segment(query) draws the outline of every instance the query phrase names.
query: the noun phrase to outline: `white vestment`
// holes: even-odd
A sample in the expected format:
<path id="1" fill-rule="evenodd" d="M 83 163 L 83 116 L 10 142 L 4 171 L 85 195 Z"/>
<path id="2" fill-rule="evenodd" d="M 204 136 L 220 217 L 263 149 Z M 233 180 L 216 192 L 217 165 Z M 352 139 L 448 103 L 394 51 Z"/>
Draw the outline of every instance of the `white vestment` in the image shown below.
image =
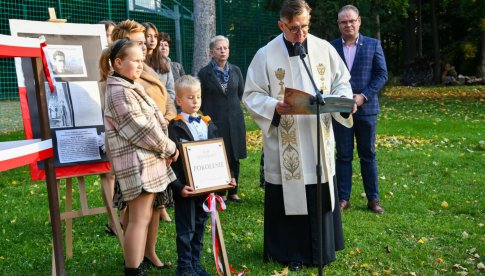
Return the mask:
<path id="1" fill-rule="evenodd" d="M 282 98 L 284 87 L 299 89 L 313 95 L 315 91 L 301 61 L 299 56 L 289 57 L 287 49 L 281 34 L 257 52 L 248 69 L 243 100 L 253 118 L 260 127 L 263 135 L 265 181 L 274 184 L 283 184 L 283 192 L 286 215 L 307 215 L 307 208 L 305 190 L 305 185 L 317 183 L 316 171 L 317 157 L 317 142 L 316 115 L 282 115 L 278 128 L 272 125 L 276 105 Z M 352 90 L 349 82 L 350 75 L 344 63 L 334 48 L 326 41 L 309 34 L 307 38 L 308 55 L 305 59 L 317 86 L 326 94 L 339 95 L 352 98 Z M 334 206 L 333 176 L 335 172 L 334 149 L 334 140 L 331 116 L 347 127 L 352 127 L 352 116 L 346 119 L 338 113 L 320 114 L 321 128 L 321 144 L 322 182 L 327 183 L 330 192 L 332 211 Z"/>

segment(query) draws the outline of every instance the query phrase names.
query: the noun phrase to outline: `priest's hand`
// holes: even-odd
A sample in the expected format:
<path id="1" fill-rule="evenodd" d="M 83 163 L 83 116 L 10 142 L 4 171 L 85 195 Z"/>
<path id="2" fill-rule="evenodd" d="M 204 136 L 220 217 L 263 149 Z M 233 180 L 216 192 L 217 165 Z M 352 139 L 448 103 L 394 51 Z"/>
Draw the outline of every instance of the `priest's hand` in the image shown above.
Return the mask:
<path id="1" fill-rule="evenodd" d="M 276 105 L 276 111 L 281 115 L 289 115 L 292 110 L 292 106 L 289 104 L 282 102 L 284 101 L 279 101 Z"/>
<path id="2" fill-rule="evenodd" d="M 357 111 L 357 105 L 358 104 L 354 103 L 352 111 L 352 114 L 355 114 Z"/>
<path id="3" fill-rule="evenodd" d="M 354 100 L 357 105 L 357 106 L 361 106 L 365 103 L 365 99 L 363 95 L 361 94 L 353 94 L 353 96 Z"/>

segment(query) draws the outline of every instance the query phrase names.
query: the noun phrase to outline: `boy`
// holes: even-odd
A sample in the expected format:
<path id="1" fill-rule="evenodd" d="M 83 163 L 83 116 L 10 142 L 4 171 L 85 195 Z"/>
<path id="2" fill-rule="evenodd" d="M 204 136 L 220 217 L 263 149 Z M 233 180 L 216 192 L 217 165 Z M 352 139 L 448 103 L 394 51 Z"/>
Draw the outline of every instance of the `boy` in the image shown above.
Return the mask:
<path id="1" fill-rule="evenodd" d="M 181 276 L 206 276 L 211 275 L 201 266 L 200 261 L 201 254 L 203 247 L 203 239 L 205 226 L 208 216 L 202 206 L 206 196 L 188 197 L 194 193 L 193 187 L 185 186 L 186 181 L 181 158 L 179 158 L 176 163 L 172 163 L 172 168 L 177 177 L 177 181 L 172 182 L 171 185 L 173 191 L 175 204 L 175 220 L 177 237 L 176 241 L 178 257 L 178 263 L 176 275 Z M 198 113 L 201 103 L 201 86 L 198 79 L 190 75 L 186 75 L 179 78 L 175 84 L 176 98 L 176 102 L 181 108 L 181 113 L 173 120 L 169 123 L 169 138 L 178 145 L 182 142 L 204 140 L 217 137 L 217 128 L 211 120 L 209 116 L 199 116 Z M 232 179 L 231 185 L 236 186 L 235 179 Z"/>

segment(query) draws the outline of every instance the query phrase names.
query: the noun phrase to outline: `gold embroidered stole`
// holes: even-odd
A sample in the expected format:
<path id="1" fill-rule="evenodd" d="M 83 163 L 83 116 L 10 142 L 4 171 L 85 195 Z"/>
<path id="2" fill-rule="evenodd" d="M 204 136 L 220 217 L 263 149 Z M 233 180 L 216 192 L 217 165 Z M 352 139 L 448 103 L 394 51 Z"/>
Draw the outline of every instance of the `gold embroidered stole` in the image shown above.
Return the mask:
<path id="1" fill-rule="evenodd" d="M 299 129 L 297 115 L 282 115 L 278 129 L 278 135 L 280 163 L 285 210 L 286 215 L 308 215 L 306 199 L 306 193 L 302 158 L 305 158 L 301 154 L 301 145 L 299 139 L 299 133 L 306 130 Z M 281 38 L 281 44 L 274 43 L 268 50 L 271 54 L 271 62 L 268 62 L 269 66 L 268 70 L 270 81 L 272 96 L 280 100 L 284 98 L 284 88 L 287 87 L 302 89 L 301 84 L 297 84 L 298 80 L 294 77 L 299 74 L 306 74 L 306 72 L 301 72 L 303 68 L 297 68 L 293 69 L 284 44 Z M 324 177 L 323 179 L 329 182 L 329 186 L 331 197 L 331 203 L 334 207 L 333 188 L 333 168 L 331 168 L 332 160 L 333 156 L 328 156 L 328 152 L 325 148 L 333 144 L 333 137 L 331 137 L 331 114 L 321 114 L 321 153 Z M 330 86 L 326 81 L 324 64 L 317 56 L 311 55 L 310 59 L 312 63 L 307 62 L 319 88 L 323 90 L 328 94 Z M 314 89 L 310 85 L 304 85 L 307 92 L 312 93 Z M 309 48 L 312 44 L 310 38 L 309 37 Z M 299 70 L 299 72 L 291 72 L 294 70 Z M 315 161 L 317 157 L 315 151 Z M 316 48 L 313 52 L 317 52 Z"/>

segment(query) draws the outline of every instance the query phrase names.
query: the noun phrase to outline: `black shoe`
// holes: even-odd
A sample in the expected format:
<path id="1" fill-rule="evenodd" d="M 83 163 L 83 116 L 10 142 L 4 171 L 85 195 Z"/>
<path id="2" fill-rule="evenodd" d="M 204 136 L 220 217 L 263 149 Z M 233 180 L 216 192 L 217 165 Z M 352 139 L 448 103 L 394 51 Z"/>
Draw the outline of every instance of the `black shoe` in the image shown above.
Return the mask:
<path id="1" fill-rule="evenodd" d="M 195 272 L 196 272 L 198 276 L 211 276 L 203 267 L 199 262 L 195 262 L 197 263 L 193 263 L 192 266 Z"/>
<path id="2" fill-rule="evenodd" d="M 135 268 L 131 268 L 127 267 L 124 268 L 124 272 L 125 276 L 143 276 L 147 275 L 146 272 L 146 271 L 143 265 L 143 261 L 139 266 L 140 267 Z"/>
<path id="3" fill-rule="evenodd" d="M 240 203 L 242 203 L 242 199 L 240 198 L 236 195 L 234 196 L 228 196 L 227 200 L 231 202 Z"/>
<path id="4" fill-rule="evenodd" d="M 178 276 L 198 276 L 198 275 L 192 267 L 184 268 L 179 268 L 181 267 L 177 268 L 175 275 Z"/>
<path id="5" fill-rule="evenodd" d="M 107 224 L 105 226 L 105 231 L 108 235 L 112 236 L 116 236 L 116 234 L 114 230 Z"/>
<path id="6" fill-rule="evenodd" d="M 289 266 L 290 271 L 300 271 L 302 268 L 303 267 L 301 262 L 291 262 L 290 261 Z"/>
<path id="7" fill-rule="evenodd" d="M 157 266 L 149 259 L 145 256 L 142 262 L 142 266 L 147 269 L 154 267 L 160 270 L 163 269 L 170 269 L 171 267 L 170 265 L 162 264 L 161 266 Z"/>

